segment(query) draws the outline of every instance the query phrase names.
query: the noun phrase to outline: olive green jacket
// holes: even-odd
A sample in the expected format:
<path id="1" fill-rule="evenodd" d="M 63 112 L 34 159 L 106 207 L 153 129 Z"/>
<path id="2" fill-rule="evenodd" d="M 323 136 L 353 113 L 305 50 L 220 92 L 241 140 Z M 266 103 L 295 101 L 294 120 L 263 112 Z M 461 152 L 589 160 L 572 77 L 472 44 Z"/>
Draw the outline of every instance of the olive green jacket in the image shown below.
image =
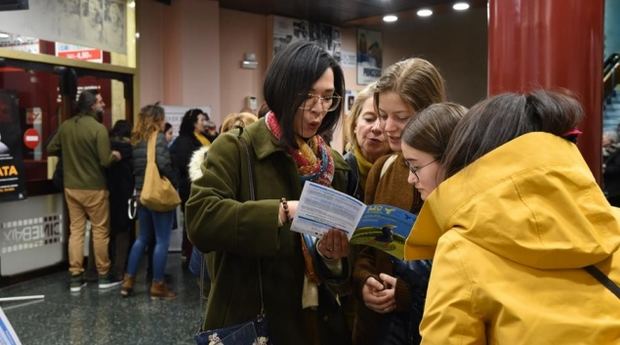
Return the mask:
<path id="1" fill-rule="evenodd" d="M 248 158 L 236 133 L 232 132 L 222 135 L 213 143 L 209 151 L 208 164 L 202 164 L 203 176 L 193 184 L 185 212 L 187 232 L 191 242 L 201 251 L 207 254 L 207 265 L 212 281 L 204 327 L 210 329 L 233 325 L 255 318 L 260 310 L 258 275 L 259 259 L 261 264 L 265 311 L 267 315 L 272 341 L 277 344 L 310 344 L 312 336 L 306 333 L 301 306 L 305 267 L 301 246 L 301 238 L 298 233 L 290 231 L 289 225 L 278 227 L 278 214 L 280 198 L 284 196 L 288 200 L 299 200 L 302 187 L 295 163 L 292 159 L 278 144 L 267 128 L 264 121 L 259 121 L 244 130 L 241 136 L 247 142 L 252 161 L 256 201 L 249 201 Z M 332 187 L 344 191 L 347 184 L 346 178 L 349 168 L 340 155 L 333 150 L 335 172 Z"/>
<path id="2" fill-rule="evenodd" d="M 104 169 L 110 165 L 114 160 L 111 150 L 108 132 L 104 125 L 97 121 L 94 114 L 78 114 L 63 122 L 47 147 L 48 154 L 52 156 L 62 156 L 64 187 L 72 189 L 98 190 L 107 188 Z"/>

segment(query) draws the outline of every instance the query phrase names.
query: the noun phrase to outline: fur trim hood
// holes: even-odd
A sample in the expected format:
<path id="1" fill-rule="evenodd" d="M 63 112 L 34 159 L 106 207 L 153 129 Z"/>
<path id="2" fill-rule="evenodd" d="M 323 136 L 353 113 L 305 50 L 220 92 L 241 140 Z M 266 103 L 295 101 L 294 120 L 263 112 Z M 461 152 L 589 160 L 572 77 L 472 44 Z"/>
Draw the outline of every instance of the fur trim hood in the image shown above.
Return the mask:
<path id="1" fill-rule="evenodd" d="M 199 179 L 203 176 L 202 167 L 203 163 L 205 163 L 207 158 L 207 154 L 210 146 L 202 146 L 202 147 L 193 152 L 192 156 L 188 165 L 189 176 L 191 181 L 194 182 Z"/>

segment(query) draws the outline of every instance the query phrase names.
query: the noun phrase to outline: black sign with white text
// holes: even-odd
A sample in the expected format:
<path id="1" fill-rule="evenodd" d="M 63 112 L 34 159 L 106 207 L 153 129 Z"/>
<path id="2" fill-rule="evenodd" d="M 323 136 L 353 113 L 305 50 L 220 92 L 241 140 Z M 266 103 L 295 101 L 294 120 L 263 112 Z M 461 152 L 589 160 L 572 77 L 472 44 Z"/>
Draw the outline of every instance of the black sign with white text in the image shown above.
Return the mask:
<path id="1" fill-rule="evenodd" d="M 6 91 L 0 91 L 0 201 L 20 200 L 25 198 L 24 171 L 22 155 L 22 134 L 20 126 L 18 107 L 18 99 L 14 94 Z"/>

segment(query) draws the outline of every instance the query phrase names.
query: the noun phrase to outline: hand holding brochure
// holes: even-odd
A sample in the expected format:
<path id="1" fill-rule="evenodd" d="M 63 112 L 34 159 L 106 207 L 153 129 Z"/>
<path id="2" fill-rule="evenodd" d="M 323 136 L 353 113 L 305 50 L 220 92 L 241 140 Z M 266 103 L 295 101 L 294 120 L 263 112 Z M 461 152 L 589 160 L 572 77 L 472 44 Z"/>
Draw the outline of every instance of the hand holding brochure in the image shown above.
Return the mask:
<path id="1" fill-rule="evenodd" d="M 333 228 L 346 232 L 351 244 L 359 244 L 371 246 L 386 252 L 400 259 L 404 258 L 404 243 L 412 227 L 416 217 L 411 213 L 393 206 L 380 204 L 374 205 L 366 205 L 360 201 L 342 192 L 311 182 L 306 182 L 303 189 L 292 225 L 291 230 L 320 237 L 329 230 Z"/>

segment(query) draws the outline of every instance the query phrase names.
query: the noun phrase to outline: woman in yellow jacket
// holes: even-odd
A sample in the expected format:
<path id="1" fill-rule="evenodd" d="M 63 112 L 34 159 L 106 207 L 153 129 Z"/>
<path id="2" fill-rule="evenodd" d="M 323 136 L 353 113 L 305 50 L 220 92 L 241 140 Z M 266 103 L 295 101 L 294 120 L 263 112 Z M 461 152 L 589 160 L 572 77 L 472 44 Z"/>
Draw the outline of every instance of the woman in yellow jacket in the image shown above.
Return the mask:
<path id="1" fill-rule="evenodd" d="M 474 106 L 456 126 L 440 165 L 439 178 L 445 180 L 427 197 L 407 242 L 405 257 L 412 259 L 434 257 L 424 314 L 420 328 L 424 344 L 617 344 L 620 340 L 620 300 L 614 293 L 591 275 L 592 267 L 617 284 L 620 280 L 620 215 L 607 201 L 574 143 L 575 127 L 583 117 L 582 108 L 575 99 L 552 92 L 536 91 L 525 95 L 506 94 L 493 97 Z"/>

